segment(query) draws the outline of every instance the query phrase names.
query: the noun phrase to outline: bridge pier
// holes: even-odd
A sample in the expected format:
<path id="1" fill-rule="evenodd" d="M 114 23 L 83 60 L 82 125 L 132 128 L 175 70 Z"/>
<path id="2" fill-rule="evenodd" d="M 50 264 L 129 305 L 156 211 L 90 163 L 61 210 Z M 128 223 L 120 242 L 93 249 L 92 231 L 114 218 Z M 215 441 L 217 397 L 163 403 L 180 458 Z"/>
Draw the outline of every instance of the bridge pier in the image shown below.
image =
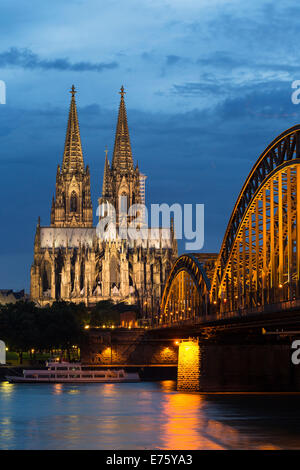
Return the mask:
<path id="1" fill-rule="evenodd" d="M 177 390 L 194 391 L 200 391 L 200 381 L 201 359 L 201 353 L 200 349 L 199 340 L 190 338 L 190 339 L 181 341 L 179 345 L 178 356 L 177 381 Z"/>
<path id="2" fill-rule="evenodd" d="M 291 348 L 289 344 L 219 344 L 194 339 L 189 341 L 184 341 L 179 345 L 177 389 L 183 391 L 222 392 L 283 392 L 300 391 L 300 366 L 293 365 L 291 359 Z"/>
<path id="3" fill-rule="evenodd" d="M 156 367 L 155 379 L 170 378 L 171 371 L 175 379 L 177 365 L 177 389 L 181 391 L 202 392 L 287 392 L 300 391 L 300 365 L 294 365 L 291 360 L 292 352 L 291 346 L 293 339 L 297 338 L 296 331 L 291 336 L 276 334 L 277 325 L 272 326 L 275 333 L 267 334 L 262 334 L 262 328 L 254 323 L 247 325 L 243 320 L 239 325 L 235 324 L 231 327 L 203 326 L 196 327 L 193 325 L 185 327 L 180 326 L 176 329 L 138 330 L 117 329 L 106 331 L 98 329 L 92 330 L 88 333 L 85 344 L 81 347 L 82 363 L 110 367 L 133 366 L 144 369 Z M 300 318 L 297 311 L 291 318 Z M 286 313 L 285 321 L 290 316 Z M 295 327 L 292 323 L 289 328 Z"/>

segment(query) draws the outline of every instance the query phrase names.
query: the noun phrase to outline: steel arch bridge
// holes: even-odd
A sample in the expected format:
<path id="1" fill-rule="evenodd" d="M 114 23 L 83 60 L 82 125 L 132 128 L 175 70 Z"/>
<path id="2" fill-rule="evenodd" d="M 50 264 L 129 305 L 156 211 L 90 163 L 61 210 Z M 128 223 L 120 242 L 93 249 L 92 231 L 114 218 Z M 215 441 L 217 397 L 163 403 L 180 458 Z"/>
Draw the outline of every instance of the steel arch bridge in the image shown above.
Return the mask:
<path id="1" fill-rule="evenodd" d="M 202 310 L 207 315 L 207 310 L 209 295 L 211 284 L 203 267 L 196 254 L 184 254 L 178 258 L 173 266 L 166 283 L 161 303 L 162 307 L 162 314 L 160 320 L 164 323 L 181 321 L 191 318 L 195 318 L 197 313 Z"/>
<path id="2" fill-rule="evenodd" d="M 300 125 L 296 125 L 276 137 L 260 156 L 247 177 L 233 209 L 217 259 L 208 279 L 202 266 L 196 256 L 182 255 L 175 263 L 165 286 L 161 304 L 161 323 L 175 322 L 178 317 L 182 305 L 188 305 L 187 311 L 183 306 L 185 319 L 197 318 L 214 312 L 219 314 L 263 307 L 269 304 L 300 299 L 299 281 L 300 277 Z M 181 274 L 181 264 L 186 262 L 185 275 Z M 197 266 L 199 270 L 198 277 L 193 274 Z M 190 281 L 181 281 L 182 276 Z"/>

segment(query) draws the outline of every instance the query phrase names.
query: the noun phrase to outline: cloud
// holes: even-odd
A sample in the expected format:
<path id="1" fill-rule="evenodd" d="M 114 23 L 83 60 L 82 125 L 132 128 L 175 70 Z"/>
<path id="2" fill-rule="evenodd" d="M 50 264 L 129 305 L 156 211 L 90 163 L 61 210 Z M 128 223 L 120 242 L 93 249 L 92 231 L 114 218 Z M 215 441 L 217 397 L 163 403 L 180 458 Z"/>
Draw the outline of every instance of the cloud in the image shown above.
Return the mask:
<path id="1" fill-rule="evenodd" d="M 49 223 L 51 199 L 55 186 L 56 164 L 61 163 L 69 105 L 62 93 L 70 84 L 70 72 L 90 71 L 95 73 L 77 73 L 76 83 L 81 92 L 78 98 L 78 110 L 85 163 L 90 165 L 94 209 L 101 189 L 104 160 L 104 146 L 108 145 L 111 160 L 119 97 L 116 92 L 122 81 L 128 90 L 126 99 L 133 154 L 147 178 L 146 201 L 151 202 L 205 203 L 205 251 L 218 250 L 237 196 L 249 172 L 259 155 L 275 136 L 300 121 L 300 107 L 291 103 L 291 81 L 300 78 L 298 59 L 299 16 L 300 10 L 291 0 L 276 3 L 268 0 L 254 0 L 250 2 L 222 2 L 216 8 L 215 1 L 195 2 L 192 9 L 185 2 L 165 7 L 157 0 L 145 8 L 144 2 L 133 0 L 124 9 L 121 0 L 107 1 L 103 7 L 98 0 L 78 1 L 72 10 L 66 0 L 52 2 L 53 15 L 37 0 L 23 8 L 16 0 L 1 5 L 0 24 L 4 32 L 0 55 L 1 78 L 8 83 L 8 104 L 0 107 L 0 185 L 5 203 L 2 207 L 3 225 L 0 238 L 0 260 L 5 266 L 0 282 L 9 282 L 8 287 L 21 288 L 29 280 L 29 265 L 32 260 L 34 230 L 38 214 L 45 224 Z M 16 250 L 27 256 L 18 263 L 14 262 Z M 51 52 L 43 53 L 49 45 L 51 36 Z M 99 56 L 99 44 L 104 55 Z M 34 70 L 34 78 L 27 70 Z M 34 49 L 23 49 L 24 44 Z M 27 273 L 22 267 L 27 262 Z"/>
<path id="2" fill-rule="evenodd" d="M 0 67 L 18 67 L 31 70 L 35 69 L 65 71 L 73 71 L 77 72 L 90 71 L 101 72 L 107 69 L 114 69 L 118 67 L 118 62 L 112 62 L 106 63 L 102 62 L 94 63 L 86 61 L 71 63 L 68 58 L 47 59 L 43 59 L 29 49 L 20 49 L 13 47 L 8 50 L 0 53 Z"/>
<path id="3" fill-rule="evenodd" d="M 168 55 L 166 58 L 166 65 L 172 65 L 176 64 L 184 59 L 182 59 L 182 58 L 176 55 Z"/>
<path id="4" fill-rule="evenodd" d="M 205 67 L 209 67 L 227 69 L 231 69 L 243 66 L 248 62 L 242 59 L 237 57 L 232 53 L 230 54 L 226 52 L 222 51 L 215 51 L 215 52 L 207 56 L 200 57 L 197 61 L 197 65 L 198 64 Z"/>
<path id="5" fill-rule="evenodd" d="M 205 251 L 218 251 L 236 198 L 248 173 L 260 154 L 275 136 L 299 120 L 300 107 L 292 104 L 290 98 L 291 90 L 286 83 L 273 81 L 266 83 L 252 83 L 234 90 L 215 106 L 186 112 L 180 110 L 176 113 L 166 112 L 151 113 L 137 109 L 128 108 L 128 119 L 134 159 L 139 161 L 140 169 L 147 174 L 147 203 L 158 202 L 205 203 Z M 3 132 L 1 139 L 1 163 L 0 185 L 7 201 L 4 209 L 5 225 L 1 233 L 0 256 L 8 255 L 13 257 L 19 241 L 19 231 L 22 226 L 22 248 L 28 267 L 32 257 L 34 230 L 37 216 L 41 215 L 43 223 L 48 224 L 52 196 L 55 186 L 56 164 L 61 163 L 68 111 L 66 106 L 29 109 L 7 107 L 0 108 L 0 128 Z M 112 154 L 117 111 L 106 109 L 94 103 L 78 109 L 85 163 L 91 166 L 91 181 L 94 209 L 101 189 L 104 160 L 104 146 L 108 143 L 110 160 Z M 20 286 L 11 281 L 13 274 L 28 287 L 28 277 L 21 265 L 17 270 L 12 262 L 13 268 L 9 268 L 11 286 Z M 15 218 L 21 200 L 23 210 Z M 191 88 L 196 92 L 200 89 L 195 83 Z"/>
<path id="6" fill-rule="evenodd" d="M 197 82 L 192 82 L 181 84 L 174 84 L 171 91 L 172 93 L 181 95 L 182 96 L 187 96 L 204 95 L 208 93 L 218 94 L 222 94 L 222 85 L 215 80 L 211 79 L 211 80 L 204 82 L 205 81 Z"/>

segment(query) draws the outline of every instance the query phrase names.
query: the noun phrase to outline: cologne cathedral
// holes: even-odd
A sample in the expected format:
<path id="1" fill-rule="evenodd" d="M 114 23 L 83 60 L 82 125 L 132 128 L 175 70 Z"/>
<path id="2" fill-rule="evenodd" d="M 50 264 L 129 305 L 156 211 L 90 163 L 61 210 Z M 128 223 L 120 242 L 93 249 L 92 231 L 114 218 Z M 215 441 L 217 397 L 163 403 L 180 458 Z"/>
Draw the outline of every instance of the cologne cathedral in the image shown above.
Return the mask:
<path id="1" fill-rule="evenodd" d="M 90 169 L 84 163 L 75 98 L 75 89 L 73 85 L 71 92 L 71 101 L 62 164 L 57 166 L 55 196 L 52 201 L 50 226 L 42 226 L 39 219 L 36 229 L 34 245 L 34 259 L 31 269 L 31 299 L 39 305 L 44 306 L 52 303 L 56 300 L 70 301 L 90 305 L 102 300 L 124 301 L 129 304 L 147 305 L 147 314 L 157 312 L 164 285 L 172 264 L 177 256 L 177 244 L 173 229 L 158 228 L 154 231 L 147 228 L 149 236 L 134 240 L 121 238 L 117 236 L 106 239 L 98 237 L 96 228 L 93 224 L 93 211 L 90 184 Z M 116 217 L 118 222 L 120 211 L 120 200 L 126 200 L 126 206 L 145 203 L 145 177 L 134 164 L 130 141 L 124 96 L 125 94 L 123 86 L 120 92 L 121 97 L 112 159 L 110 164 L 106 150 L 103 178 L 102 193 L 98 204 L 110 203 L 115 209 Z"/>

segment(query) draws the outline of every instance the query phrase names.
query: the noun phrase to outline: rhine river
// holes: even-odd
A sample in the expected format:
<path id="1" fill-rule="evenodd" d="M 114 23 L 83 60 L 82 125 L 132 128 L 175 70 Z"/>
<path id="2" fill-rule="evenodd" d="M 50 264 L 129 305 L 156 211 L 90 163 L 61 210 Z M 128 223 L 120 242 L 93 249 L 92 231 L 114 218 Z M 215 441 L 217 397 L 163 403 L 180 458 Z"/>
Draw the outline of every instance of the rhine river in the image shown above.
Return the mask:
<path id="1" fill-rule="evenodd" d="M 6 382 L 0 382 L 0 449 L 186 449 L 300 449 L 300 395 L 241 395 L 186 393 L 176 392 L 174 382 L 170 381 L 144 382 L 132 384 L 83 384 L 79 385 L 63 384 L 10 384 Z"/>

